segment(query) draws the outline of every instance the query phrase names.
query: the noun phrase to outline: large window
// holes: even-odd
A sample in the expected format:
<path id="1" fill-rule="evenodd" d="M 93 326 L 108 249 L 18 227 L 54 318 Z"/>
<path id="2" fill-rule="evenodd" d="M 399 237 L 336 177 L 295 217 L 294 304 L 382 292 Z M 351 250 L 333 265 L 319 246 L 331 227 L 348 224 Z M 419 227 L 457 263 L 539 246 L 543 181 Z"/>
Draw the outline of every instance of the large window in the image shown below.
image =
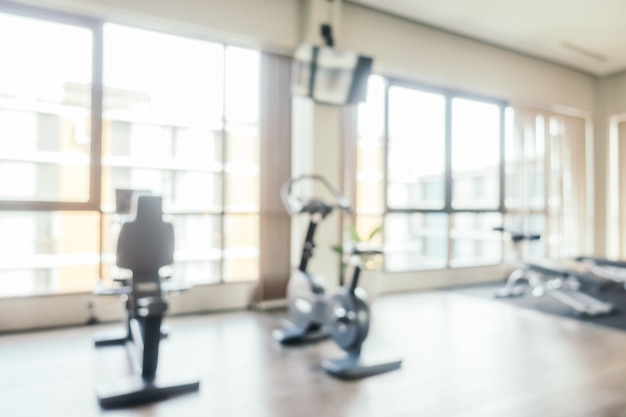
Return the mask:
<path id="1" fill-rule="evenodd" d="M 501 260 L 500 237 L 491 229 L 502 223 L 503 199 L 503 136 L 504 104 L 493 100 L 469 97 L 450 91 L 422 87 L 378 76 L 371 76 L 367 101 L 359 106 L 357 152 L 357 228 L 362 236 L 379 225 L 384 225 L 385 261 L 387 271 L 399 271 L 494 264 Z"/>
<path id="2" fill-rule="evenodd" d="M 562 114 L 520 106 L 505 107 L 502 102 L 463 95 L 456 92 L 415 85 L 374 75 L 369 81 L 368 100 L 358 108 L 357 163 L 357 229 L 363 237 L 380 225 L 384 226 L 385 265 L 388 271 L 402 271 L 497 264 L 502 260 L 504 239 L 492 228 L 502 225 L 522 231 L 542 234 L 542 239 L 525 248 L 528 256 L 566 257 L 589 252 L 590 217 L 588 182 L 587 123 L 584 117 Z"/>
<path id="3" fill-rule="evenodd" d="M 175 225 L 176 249 L 172 277 L 201 284 L 258 279 L 259 237 L 259 52 L 247 49 L 120 26 L 17 6 L 0 8 L 0 39 L 11 39 L 15 42 L 0 42 L 0 176 L 0 222 L 3 232 L 0 236 L 0 296 L 39 293 L 90 291 L 99 278 L 109 279 L 120 273 L 113 266 L 117 232 L 124 216 L 115 212 L 115 189 L 141 189 L 163 196 L 166 218 Z"/>

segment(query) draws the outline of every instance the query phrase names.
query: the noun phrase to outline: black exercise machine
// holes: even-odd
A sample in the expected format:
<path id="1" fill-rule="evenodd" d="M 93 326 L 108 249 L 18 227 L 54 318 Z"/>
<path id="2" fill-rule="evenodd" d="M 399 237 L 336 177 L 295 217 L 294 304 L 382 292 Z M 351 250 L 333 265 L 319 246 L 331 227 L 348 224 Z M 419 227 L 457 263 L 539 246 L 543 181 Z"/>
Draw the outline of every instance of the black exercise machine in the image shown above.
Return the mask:
<path id="1" fill-rule="evenodd" d="M 133 372 L 131 376 L 99 386 L 97 393 L 99 403 L 104 408 L 126 407 L 159 400 L 175 395 L 199 390 L 199 381 L 168 381 L 157 373 L 159 347 L 162 336 L 161 325 L 169 304 L 164 298 L 159 271 L 161 267 L 169 265 L 173 262 L 174 242 L 173 224 L 162 221 L 162 200 L 160 196 L 140 195 L 134 199 L 135 220 L 124 223 L 120 231 L 117 246 L 117 267 L 132 270 L 132 278 L 120 281 L 125 285 L 111 289 L 99 289 L 96 294 L 109 295 L 123 295 L 126 299 L 125 333 L 121 337 L 95 339 L 96 346 L 125 345 Z"/>
<path id="2" fill-rule="evenodd" d="M 531 261 L 523 260 L 521 243 L 538 240 L 541 236 L 537 234 L 527 234 L 514 230 L 510 230 L 502 227 L 498 227 L 493 230 L 508 233 L 516 251 L 515 268 L 507 278 L 505 286 L 495 291 L 495 297 L 510 297 L 523 295 L 525 288 L 519 285 L 519 281 L 526 280 L 530 286 L 532 295 L 536 297 L 547 295 L 570 307 L 579 314 L 587 316 L 596 316 L 608 314 L 614 311 L 613 305 L 595 298 L 581 291 L 581 283 L 588 283 L 594 285 L 598 283 L 598 278 L 586 268 L 582 268 L 578 265 L 564 265 L 563 263 L 546 260 Z"/>
<path id="3" fill-rule="evenodd" d="M 579 256 L 574 259 L 579 262 L 585 263 L 589 268 L 592 273 L 600 277 L 623 286 L 626 288 L 626 261 L 620 260 L 613 260 L 601 257 L 585 256 Z"/>
<path id="4" fill-rule="evenodd" d="M 349 288 L 344 285 L 343 275 L 340 279 L 340 286 L 331 298 L 326 294 L 325 281 L 322 276 L 312 274 L 307 270 L 308 262 L 313 255 L 314 239 L 318 224 L 336 209 L 349 213 L 350 207 L 348 200 L 321 175 L 304 175 L 285 182 L 281 190 L 281 196 L 288 212 L 292 215 L 305 213 L 309 215 L 309 223 L 298 268 L 290 278 L 287 291 L 289 321 L 273 332 L 274 338 L 282 344 L 302 343 L 320 340 L 329 336 L 347 353 L 347 357 L 323 361 L 322 366 L 331 375 L 345 379 L 362 378 L 397 369 L 401 366 L 401 360 L 394 360 L 380 363 L 365 361 L 361 355 L 361 347 L 369 332 L 370 314 L 364 291 L 357 287 L 362 266 L 360 258 L 367 255 L 383 254 L 379 251 L 351 249 L 349 253 L 354 266 L 354 272 Z M 335 201 L 331 205 L 320 199 L 302 200 L 293 194 L 293 185 L 305 180 L 321 185 L 332 195 Z"/>

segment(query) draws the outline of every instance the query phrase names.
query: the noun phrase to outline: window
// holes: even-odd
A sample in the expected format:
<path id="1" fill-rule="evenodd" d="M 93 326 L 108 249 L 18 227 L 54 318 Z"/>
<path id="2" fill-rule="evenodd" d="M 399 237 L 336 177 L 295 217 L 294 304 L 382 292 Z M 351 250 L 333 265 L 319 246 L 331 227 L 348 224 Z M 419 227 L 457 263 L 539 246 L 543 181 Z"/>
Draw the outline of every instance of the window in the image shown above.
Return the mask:
<path id="1" fill-rule="evenodd" d="M 176 236 L 175 263 L 172 276 L 200 284 L 258 279 L 259 237 L 259 90 L 259 53 L 252 50 L 131 28 L 23 6 L 3 6 L 0 10 L 0 39 L 19 39 L 19 42 L 0 42 L 0 176 L 13 180 L 0 183 L 0 221 L 2 225 L 0 273 L 0 296 L 39 293 L 91 291 L 99 277 L 107 279 L 120 274 L 114 267 L 114 249 L 120 222 L 125 219 L 115 212 L 115 188 L 144 189 L 163 196 L 166 218 L 174 224 Z"/>
<path id="2" fill-rule="evenodd" d="M 503 134 L 504 104 L 498 101 L 469 97 L 450 91 L 423 87 L 397 80 L 373 75 L 370 80 L 367 101 L 359 106 L 358 115 L 357 162 L 357 229 L 362 236 L 384 223 L 385 266 L 388 271 L 400 271 L 495 264 L 501 260 L 501 247 L 499 235 L 491 229 L 502 224 L 503 198 Z"/>
<path id="3" fill-rule="evenodd" d="M 385 266 L 388 272 L 498 264 L 502 259 L 503 239 L 492 227 L 501 225 L 542 235 L 542 239 L 527 246 L 525 250 L 528 256 L 568 257 L 588 252 L 591 214 L 588 188 L 587 121 L 581 116 L 560 114 L 516 105 L 508 108 L 498 101 L 461 95 L 457 92 L 415 85 L 406 82 L 374 75 L 369 81 L 368 98 L 358 109 L 356 210 L 358 234 L 363 235 L 384 224 Z M 611 206 L 614 218 L 623 217 L 616 199 Z M 619 171 L 613 168 L 613 188 L 618 189 Z M 614 249 L 626 247 L 611 235 Z"/>
<path id="4" fill-rule="evenodd" d="M 500 154 L 502 141 L 501 122 L 503 108 L 501 104 L 454 97 L 451 100 L 451 139 L 450 149 L 451 153 L 452 187 L 452 208 L 457 209 L 475 209 L 479 210 L 490 209 L 496 210 L 501 206 L 500 191 L 500 179 L 499 172 L 501 164 Z"/>

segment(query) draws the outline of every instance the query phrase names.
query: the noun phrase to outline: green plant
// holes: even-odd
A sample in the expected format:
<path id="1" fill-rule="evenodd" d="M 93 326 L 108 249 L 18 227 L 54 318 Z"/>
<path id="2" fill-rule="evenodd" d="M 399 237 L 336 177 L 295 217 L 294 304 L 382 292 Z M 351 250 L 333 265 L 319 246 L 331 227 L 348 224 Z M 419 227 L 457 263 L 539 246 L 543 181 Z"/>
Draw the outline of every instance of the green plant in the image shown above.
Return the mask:
<path id="1" fill-rule="evenodd" d="M 350 237 L 350 241 L 354 244 L 363 243 L 368 243 L 372 241 L 376 236 L 382 232 L 382 225 L 378 226 L 369 233 L 365 239 L 360 236 L 357 231 L 356 226 L 352 225 L 348 229 L 348 233 Z M 348 264 L 345 255 L 345 246 L 343 244 L 332 246 L 332 250 L 339 255 L 341 260 L 340 265 L 339 276 L 343 277 Z"/>

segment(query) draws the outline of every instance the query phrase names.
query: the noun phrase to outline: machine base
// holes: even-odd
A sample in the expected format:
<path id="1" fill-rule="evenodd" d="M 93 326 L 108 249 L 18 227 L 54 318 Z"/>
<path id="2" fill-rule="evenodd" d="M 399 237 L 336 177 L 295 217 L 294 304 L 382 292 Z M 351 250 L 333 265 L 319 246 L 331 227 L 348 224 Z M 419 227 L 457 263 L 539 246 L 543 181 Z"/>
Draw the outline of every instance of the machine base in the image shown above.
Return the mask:
<path id="1" fill-rule="evenodd" d="M 358 379 L 376 375 L 399 369 L 402 363 L 402 359 L 398 359 L 384 362 L 376 362 L 364 359 L 359 355 L 348 355 L 343 358 L 322 361 L 322 367 L 331 375 L 341 379 Z"/>
<path id="2" fill-rule="evenodd" d="M 303 344 L 315 342 L 327 339 L 330 335 L 328 330 L 325 326 L 315 330 L 302 329 L 294 327 L 283 327 L 273 331 L 272 335 L 275 340 L 282 344 Z"/>
<path id="3" fill-rule="evenodd" d="M 128 407 L 162 400 L 177 395 L 194 392 L 199 390 L 199 381 L 192 381 L 190 382 L 163 380 L 157 377 L 156 380 L 150 381 L 144 380 L 140 376 L 134 375 L 99 386 L 97 391 L 97 395 L 99 403 L 102 408 L 117 408 Z"/>

